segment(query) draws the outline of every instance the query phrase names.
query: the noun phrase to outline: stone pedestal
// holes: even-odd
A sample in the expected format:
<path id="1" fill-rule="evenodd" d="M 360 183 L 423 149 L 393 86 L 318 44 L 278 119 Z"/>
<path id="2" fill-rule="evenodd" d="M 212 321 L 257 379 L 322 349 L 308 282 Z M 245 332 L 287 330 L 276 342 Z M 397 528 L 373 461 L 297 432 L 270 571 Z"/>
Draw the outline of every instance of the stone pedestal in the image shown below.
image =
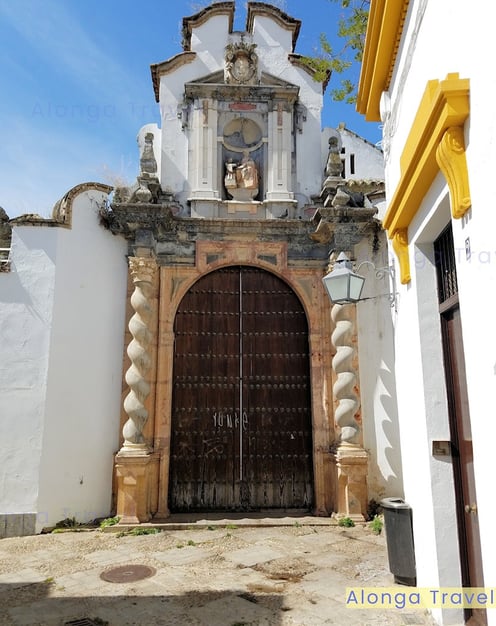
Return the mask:
<path id="1" fill-rule="evenodd" d="M 337 518 L 348 517 L 357 522 L 364 521 L 367 509 L 367 482 L 368 456 L 366 451 L 358 445 L 339 443 L 331 451 L 331 458 L 334 466 L 335 482 L 337 489 L 337 501 L 335 505 Z"/>
<path id="2" fill-rule="evenodd" d="M 120 522 L 126 524 L 137 524 L 150 521 L 151 517 L 150 504 L 151 504 L 150 489 L 151 454 L 143 451 L 139 455 L 137 452 L 129 454 L 122 450 L 116 455 L 117 499 L 117 514 L 120 518 Z"/>

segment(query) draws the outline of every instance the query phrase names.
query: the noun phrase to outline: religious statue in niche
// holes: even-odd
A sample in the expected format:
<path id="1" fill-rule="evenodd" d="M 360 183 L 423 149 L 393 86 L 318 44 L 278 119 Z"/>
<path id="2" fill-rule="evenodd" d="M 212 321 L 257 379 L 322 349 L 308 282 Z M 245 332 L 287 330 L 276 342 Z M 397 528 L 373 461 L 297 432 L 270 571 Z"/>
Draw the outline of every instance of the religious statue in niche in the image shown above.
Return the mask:
<path id="1" fill-rule="evenodd" d="M 254 119 L 237 114 L 224 125 L 223 132 L 223 160 L 225 165 L 224 186 L 228 199 L 241 202 L 251 202 L 259 195 L 263 157 L 263 132 L 261 127 Z"/>
<path id="2" fill-rule="evenodd" d="M 234 162 L 231 157 L 225 164 L 226 170 L 224 181 L 225 187 L 229 197 L 234 200 L 244 202 L 253 200 L 258 193 L 258 172 L 256 164 L 250 154 L 249 150 L 243 150 L 243 157 L 240 162 Z"/>
<path id="3" fill-rule="evenodd" d="M 230 43 L 226 46 L 224 78 L 227 84 L 256 84 L 257 80 L 258 58 L 255 52 L 256 44 L 249 44 L 242 42 Z"/>

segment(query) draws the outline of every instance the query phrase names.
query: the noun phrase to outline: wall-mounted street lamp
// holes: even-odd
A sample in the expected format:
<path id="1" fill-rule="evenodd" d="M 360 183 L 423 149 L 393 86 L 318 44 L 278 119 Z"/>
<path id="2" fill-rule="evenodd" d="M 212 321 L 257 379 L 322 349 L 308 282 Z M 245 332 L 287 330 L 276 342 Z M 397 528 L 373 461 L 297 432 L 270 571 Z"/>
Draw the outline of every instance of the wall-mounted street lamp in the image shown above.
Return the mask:
<path id="1" fill-rule="evenodd" d="M 334 266 L 331 272 L 324 276 L 323 281 L 331 301 L 336 304 L 344 304 L 353 303 L 359 301 L 364 284 L 365 278 L 357 274 L 352 271 L 352 263 L 344 252 L 341 252 L 337 258 Z"/>
<path id="2" fill-rule="evenodd" d="M 364 261 L 359 264 L 357 268 L 353 271 L 352 263 L 345 253 L 341 252 L 337 258 L 333 270 L 323 277 L 323 282 L 331 301 L 335 304 L 348 304 L 373 298 L 361 298 L 365 278 L 357 273 L 363 265 L 369 265 L 374 269 L 376 279 L 381 279 L 388 273 L 391 277 L 393 291 L 384 295 L 388 296 L 390 304 L 396 310 L 396 294 L 394 266 L 389 267 L 377 268 L 371 261 Z"/>

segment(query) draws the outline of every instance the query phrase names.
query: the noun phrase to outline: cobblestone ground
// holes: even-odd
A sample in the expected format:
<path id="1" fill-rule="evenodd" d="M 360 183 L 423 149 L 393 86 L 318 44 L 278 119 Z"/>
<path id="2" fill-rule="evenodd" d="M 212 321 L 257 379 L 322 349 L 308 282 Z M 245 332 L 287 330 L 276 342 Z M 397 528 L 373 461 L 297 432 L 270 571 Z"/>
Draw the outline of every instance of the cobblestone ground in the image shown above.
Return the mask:
<path id="1" fill-rule="evenodd" d="M 68 624 L 122 626 L 132 625 L 281 626 L 333 624 L 359 626 L 433 625 L 424 611 L 351 609 L 346 604 L 346 587 L 393 586 L 393 578 L 389 571 L 384 537 L 375 535 L 366 526 L 344 529 L 329 525 L 304 525 L 294 521 L 293 526 L 265 527 L 247 527 L 231 524 L 163 531 L 156 534 L 138 536 L 116 532 L 70 532 L 0 540 L 0 624 L 51 626 Z M 119 566 L 126 566 L 121 572 L 124 582 L 106 582 L 100 575 Z M 148 578 L 133 581 L 129 579 L 137 565 L 150 567 Z M 398 593 L 409 590 L 398 586 Z"/>

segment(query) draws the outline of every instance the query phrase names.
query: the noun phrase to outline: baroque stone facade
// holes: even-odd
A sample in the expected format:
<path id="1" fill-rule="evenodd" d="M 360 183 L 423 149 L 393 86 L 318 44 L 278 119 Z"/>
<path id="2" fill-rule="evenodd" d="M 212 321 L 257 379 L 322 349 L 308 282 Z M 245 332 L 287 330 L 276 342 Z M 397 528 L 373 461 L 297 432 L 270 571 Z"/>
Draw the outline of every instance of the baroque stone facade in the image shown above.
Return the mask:
<path id="1" fill-rule="evenodd" d="M 260 268 L 279 277 L 291 287 L 303 306 L 308 326 L 309 364 L 309 401 L 313 484 L 312 511 L 320 515 L 338 514 L 364 520 L 367 504 L 367 459 L 360 427 L 353 417 L 359 410 L 359 399 L 344 412 L 347 394 L 341 380 L 354 370 L 350 358 L 343 358 L 342 326 L 354 318 L 354 312 L 330 314 L 330 305 L 320 282 L 328 266 L 330 249 L 338 248 L 351 254 L 358 241 L 378 239 L 374 204 L 384 193 L 379 174 L 375 180 L 343 179 L 339 131 L 331 132 L 327 162 L 312 163 L 313 144 L 320 141 L 320 127 L 308 123 L 305 110 L 322 107 L 321 86 L 313 81 L 310 70 L 296 62 L 293 48 L 300 23 L 275 8 L 261 3 L 248 3 L 247 32 L 235 33 L 230 30 L 235 3 L 217 3 L 184 21 L 185 51 L 168 61 L 151 67 L 158 102 L 164 106 L 172 100 L 179 113 L 176 119 L 166 120 L 162 129 L 145 127 L 140 176 L 133 188 L 116 190 L 111 208 L 105 211 L 104 222 L 111 231 L 129 240 L 130 270 L 137 264 L 159 267 L 156 279 L 138 279 L 131 270 L 130 287 L 131 301 L 128 356 L 125 360 L 125 380 L 129 388 L 123 411 L 123 445 L 116 458 L 117 514 L 130 523 L 168 517 L 174 423 L 174 381 L 175 319 L 182 301 L 199 279 L 219 269 L 237 266 Z M 200 26 L 225 33 L 225 45 L 209 52 L 218 59 L 219 69 L 206 75 L 193 78 L 191 68 L 201 57 L 201 48 L 193 49 L 191 34 Z M 279 58 L 268 60 L 263 28 L 256 28 L 260 23 L 275 30 L 280 40 Z M 174 139 L 176 154 L 185 154 L 182 184 L 174 184 L 168 153 Z M 355 399 L 360 394 L 356 375 L 351 384 Z M 281 67 L 286 68 L 287 82 L 275 77 L 271 70 L 281 76 Z M 286 45 L 288 32 L 294 34 L 288 51 Z M 156 155 L 161 153 L 161 167 L 156 167 Z M 261 410 L 271 412 L 270 400 Z M 195 497 L 185 495 L 190 507 Z"/>
<path id="2" fill-rule="evenodd" d="M 183 51 L 150 69 L 163 126 L 148 124 L 139 131 L 140 167 L 134 185 L 114 189 L 99 183 L 78 184 L 55 205 L 51 220 L 30 214 L 9 221 L 0 215 L 8 263 L 3 263 L 0 320 L 5 339 L 0 407 L 6 426 L 1 446 L 9 460 L 0 470 L 1 483 L 6 485 L 6 508 L 0 510 L 0 535 L 36 532 L 68 516 L 84 521 L 117 513 L 124 524 L 162 520 L 174 512 L 292 510 L 364 519 L 368 499 L 382 490 L 381 480 L 369 480 L 376 460 L 366 435 L 371 413 L 361 395 L 362 373 L 359 368 L 358 319 L 354 307 L 332 308 L 322 284 L 333 249 L 352 256 L 359 245 L 376 254 L 381 248 L 381 234 L 375 215 L 384 193 L 381 151 L 344 129 L 320 129 L 324 86 L 294 51 L 301 23 L 270 4 L 248 1 L 245 32 L 233 31 L 235 2 L 218 2 L 183 20 Z M 25 447 L 27 431 L 39 456 Z M 34 489 L 19 490 L 16 476 Z"/>

